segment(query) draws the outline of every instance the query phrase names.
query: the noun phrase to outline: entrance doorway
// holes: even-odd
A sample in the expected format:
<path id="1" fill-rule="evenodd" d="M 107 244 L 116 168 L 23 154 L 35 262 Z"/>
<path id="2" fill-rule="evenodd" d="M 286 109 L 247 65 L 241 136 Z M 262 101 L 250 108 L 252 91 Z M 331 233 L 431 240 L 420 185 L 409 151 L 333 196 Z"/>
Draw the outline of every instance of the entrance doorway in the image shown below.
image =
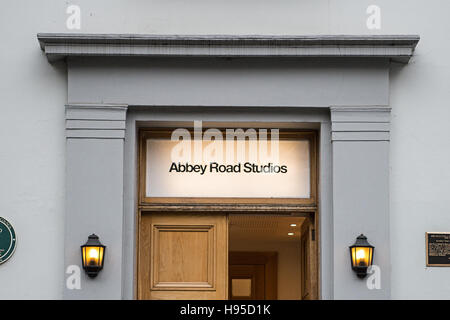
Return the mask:
<path id="1" fill-rule="evenodd" d="M 200 213 L 187 214 L 179 213 L 145 213 L 141 215 L 140 227 L 138 275 L 138 299 L 229 299 L 250 300 L 279 299 L 286 300 L 317 299 L 317 256 L 316 241 L 310 237 L 314 228 L 313 214 L 254 214 Z"/>
<path id="2" fill-rule="evenodd" d="M 286 130 L 265 136 L 257 136 L 257 146 L 244 137 L 227 140 L 225 144 L 220 144 L 221 139 L 205 140 L 206 130 L 182 131 L 189 139 L 181 143 L 172 137 L 170 128 L 150 129 L 140 129 L 139 162 L 138 219 L 139 223 L 137 277 L 137 299 L 318 299 L 318 244 L 316 239 L 317 207 L 317 131 Z M 180 149 L 183 155 L 191 155 L 197 148 L 205 158 L 182 161 L 178 159 Z M 244 160 L 222 157 L 230 150 L 243 152 Z M 266 147 L 276 151 L 277 159 L 269 159 Z M 215 146 L 213 154 L 221 159 L 212 161 L 208 152 L 214 149 L 210 146 Z M 258 159 L 244 158 L 255 153 L 258 149 Z M 203 138 L 190 140 L 196 133 Z M 225 171 L 216 170 L 220 162 Z M 220 136 L 226 129 L 214 131 Z M 235 133 L 245 131 L 236 128 Z M 256 131 L 248 129 L 247 134 Z"/>
<path id="3" fill-rule="evenodd" d="M 306 242 L 302 244 L 302 239 L 306 241 L 308 225 L 311 218 L 292 214 L 229 214 L 229 221 L 229 260 L 230 299 L 234 299 L 233 288 L 233 281 L 235 275 L 243 278 L 246 271 L 249 275 L 251 270 L 262 270 L 266 276 L 257 278 L 253 281 L 246 281 L 257 295 L 251 295 L 248 299 L 270 299 L 297 300 L 307 296 L 307 277 L 302 275 L 307 273 L 309 259 Z M 265 289 L 258 295 L 258 287 Z M 246 282 L 236 280 L 234 283 L 241 284 Z M 244 299 L 241 295 L 235 299 Z"/>

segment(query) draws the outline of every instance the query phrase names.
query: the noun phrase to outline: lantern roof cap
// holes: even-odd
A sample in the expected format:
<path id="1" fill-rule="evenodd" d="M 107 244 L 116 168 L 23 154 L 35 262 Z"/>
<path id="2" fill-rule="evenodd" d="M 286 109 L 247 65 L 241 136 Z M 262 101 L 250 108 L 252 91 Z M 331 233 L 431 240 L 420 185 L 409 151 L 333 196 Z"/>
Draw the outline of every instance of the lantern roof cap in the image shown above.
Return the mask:
<path id="1" fill-rule="evenodd" d="M 94 233 L 88 236 L 88 241 L 83 245 L 86 246 L 103 246 L 99 240 L 99 237 L 95 234 Z"/>
<path id="2" fill-rule="evenodd" d="M 367 237 L 363 234 L 360 234 L 357 238 L 355 242 L 351 247 L 369 247 L 373 248 L 373 246 L 367 241 Z"/>

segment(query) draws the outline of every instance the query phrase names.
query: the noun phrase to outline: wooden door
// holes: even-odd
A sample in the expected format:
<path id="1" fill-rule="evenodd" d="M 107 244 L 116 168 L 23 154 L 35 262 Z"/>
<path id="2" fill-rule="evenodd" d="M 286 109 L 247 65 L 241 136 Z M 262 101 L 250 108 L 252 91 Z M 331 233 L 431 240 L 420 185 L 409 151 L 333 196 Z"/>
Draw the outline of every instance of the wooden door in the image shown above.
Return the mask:
<path id="1" fill-rule="evenodd" d="M 149 214 L 143 213 L 140 222 L 138 276 L 138 299 L 167 299 L 171 300 L 180 299 L 227 299 L 228 295 L 228 223 L 226 214 L 197 214 L 153 213 Z"/>

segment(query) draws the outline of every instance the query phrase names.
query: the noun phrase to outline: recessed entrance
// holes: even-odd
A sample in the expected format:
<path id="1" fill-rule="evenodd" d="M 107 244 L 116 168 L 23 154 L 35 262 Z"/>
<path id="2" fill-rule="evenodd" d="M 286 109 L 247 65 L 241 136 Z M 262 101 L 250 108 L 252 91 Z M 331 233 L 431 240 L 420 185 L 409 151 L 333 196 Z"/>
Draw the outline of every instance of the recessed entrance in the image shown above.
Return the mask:
<path id="1" fill-rule="evenodd" d="M 315 232 L 310 215 L 302 216 L 291 215 L 261 214 L 194 213 L 190 214 L 176 213 L 160 213 L 142 212 L 140 227 L 138 285 L 138 299 L 220 299 L 259 300 L 270 299 L 291 300 L 316 299 L 317 272 L 316 267 L 317 256 L 316 241 L 310 236 Z"/>
<path id="2" fill-rule="evenodd" d="M 261 164 L 261 158 L 253 161 L 256 168 L 268 168 L 269 172 L 252 172 L 238 171 L 218 173 L 211 171 L 206 174 L 209 162 L 192 160 L 182 168 L 183 163 L 173 160 L 174 141 L 169 139 L 171 130 L 153 130 L 145 129 L 140 132 L 139 180 L 139 222 L 137 292 L 138 299 L 317 299 L 318 295 L 318 244 L 316 238 L 317 204 L 317 160 L 316 133 L 312 131 L 288 131 L 280 133 L 280 163 Z M 235 191 L 244 183 L 257 188 L 249 193 Z M 269 169 L 278 165 L 291 175 L 282 177 L 283 171 L 273 172 Z M 233 162 L 232 167 L 240 167 L 240 162 Z M 185 172 L 189 164 L 192 170 Z M 278 196 L 267 197 L 272 193 Z M 300 191 L 291 189 L 298 187 Z M 305 181 L 291 181 L 297 179 Z"/>
<path id="3" fill-rule="evenodd" d="M 309 254 L 307 246 L 310 218 L 302 216 L 267 214 L 262 215 L 246 214 L 229 214 L 229 299 L 269 299 L 294 300 L 308 298 L 310 293 L 308 289 Z M 245 290 L 248 295 L 239 295 Z"/>

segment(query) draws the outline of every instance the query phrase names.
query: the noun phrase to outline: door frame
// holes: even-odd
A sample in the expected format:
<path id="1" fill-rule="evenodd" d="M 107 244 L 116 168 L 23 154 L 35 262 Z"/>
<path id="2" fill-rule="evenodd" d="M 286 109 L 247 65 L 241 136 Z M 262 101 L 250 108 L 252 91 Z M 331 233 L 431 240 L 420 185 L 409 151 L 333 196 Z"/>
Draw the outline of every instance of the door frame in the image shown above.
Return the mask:
<path id="1" fill-rule="evenodd" d="M 211 214 L 225 211 L 229 213 L 252 214 L 276 213 L 283 214 L 290 214 L 294 216 L 303 216 L 307 218 L 309 227 L 309 253 L 308 257 L 309 283 L 310 293 L 307 300 L 318 300 L 320 296 L 319 259 L 320 237 L 318 225 L 319 213 L 318 205 L 319 201 L 319 131 L 309 129 L 282 129 L 285 133 L 280 132 L 280 137 L 291 139 L 302 137 L 307 137 L 311 144 L 310 160 L 311 168 L 311 198 L 306 201 L 291 201 L 287 199 L 272 201 L 268 198 L 247 198 L 247 201 L 234 203 L 223 198 L 214 198 L 214 201 L 205 201 L 201 198 L 173 198 L 172 201 L 152 202 L 143 201 L 145 170 L 145 146 L 143 142 L 151 133 L 167 137 L 168 128 L 140 127 L 137 131 L 137 183 L 136 212 L 137 230 L 135 240 L 137 253 L 140 249 L 141 218 L 143 213 L 149 214 L 154 213 L 168 212 Z M 138 276 L 139 268 L 136 268 L 134 296 L 138 298 Z M 139 253 L 135 258 L 135 265 L 139 266 Z"/>

